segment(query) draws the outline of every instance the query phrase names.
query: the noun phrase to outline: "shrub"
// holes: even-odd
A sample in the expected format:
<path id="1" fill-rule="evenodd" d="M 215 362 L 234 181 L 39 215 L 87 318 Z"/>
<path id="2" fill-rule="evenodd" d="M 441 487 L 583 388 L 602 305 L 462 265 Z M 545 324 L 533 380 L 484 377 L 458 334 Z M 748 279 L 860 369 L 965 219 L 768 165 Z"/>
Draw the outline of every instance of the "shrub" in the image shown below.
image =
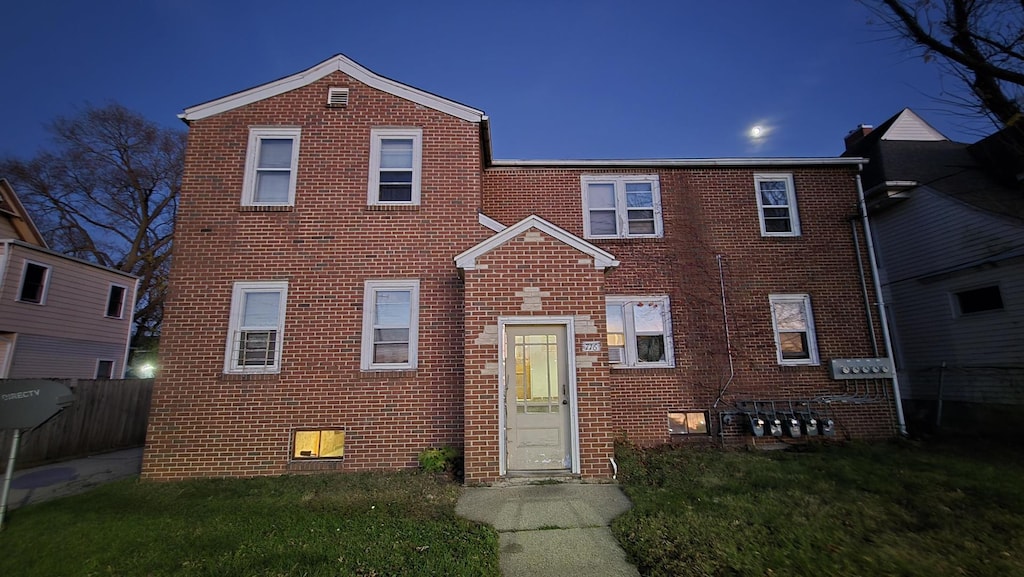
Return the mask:
<path id="1" fill-rule="evenodd" d="M 447 473 L 456 475 L 461 467 L 462 456 L 460 450 L 454 447 L 448 446 L 437 448 L 430 448 L 426 449 L 419 454 L 418 459 L 420 467 L 423 471 L 430 473 Z"/>

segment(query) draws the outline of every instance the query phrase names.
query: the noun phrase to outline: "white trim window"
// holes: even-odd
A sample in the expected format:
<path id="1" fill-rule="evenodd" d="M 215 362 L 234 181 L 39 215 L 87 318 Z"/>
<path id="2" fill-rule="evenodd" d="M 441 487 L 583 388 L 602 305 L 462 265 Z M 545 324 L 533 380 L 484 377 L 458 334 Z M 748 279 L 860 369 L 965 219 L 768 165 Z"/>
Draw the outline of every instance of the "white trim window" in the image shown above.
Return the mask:
<path id="1" fill-rule="evenodd" d="M 361 370 L 404 370 L 416 368 L 418 343 L 418 310 L 419 280 L 371 280 L 365 282 L 361 364 Z"/>
<path id="2" fill-rule="evenodd" d="M 777 360 L 780 365 L 819 365 L 819 360 L 810 297 L 806 294 L 778 294 L 769 296 L 774 334 L 777 352 Z"/>
<path id="3" fill-rule="evenodd" d="M 115 360 L 101 359 L 97 359 L 97 362 L 95 376 L 96 379 L 114 379 L 114 371 L 116 364 Z"/>
<path id="4" fill-rule="evenodd" d="M 376 128 L 371 130 L 371 142 L 368 196 L 367 201 L 369 205 L 420 205 L 420 191 L 422 152 L 422 130 L 418 128 Z"/>
<path id="5" fill-rule="evenodd" d="M 632 238 L 659 237 L 663 236 L 659 175 L 581 175 L 581 182 L 585 238 Z"/>
<path id="6" fill-rule="evenodd" d="M 21 281 L 19 288 L 17 301 L 40 305 L 45 304 L 50 279 L 51 267 L 40 263 L 24 260 Z"/>
<path id="7" fill-rule="evenodd" d="M 106 318 L 111 318 L 120 319 L 124 317 L 125 299 L 127 292 L 127 287 L 121 285 L 111 284 L 109 290 L 105 314 Z"/>
<path id="8" fill-rule="evenodd" d="M 230 320 L 225 359 L 225 373 L 278 373 L 280 369 L 288 283 L 284 281 L 269 282 L 236 282 L 233 289 Z"/>
<path id="9" fill-rule="evenodd" d="M 792 174 L 768 173 L 754 174 L 755 189 L 757 200 L 758 212 L 762 236 L 800 236 L 800 226 L 797 209 L 794 183 Z"/>
<path id="10" fill-rule="evenodd" d="M 607 342 L 609 354 L 609 362 L 616 367 L 673 367 L 674 363 L 669 300 L 668 296 L 608 296 L 606 302 Z"/>
<path id="11" fill-rule="evenodd" d="M 262 127 L 250 129 L 243 189 L 242 204 L 248 206 L 294 206 L 301 129 L 296 127 Z"/>

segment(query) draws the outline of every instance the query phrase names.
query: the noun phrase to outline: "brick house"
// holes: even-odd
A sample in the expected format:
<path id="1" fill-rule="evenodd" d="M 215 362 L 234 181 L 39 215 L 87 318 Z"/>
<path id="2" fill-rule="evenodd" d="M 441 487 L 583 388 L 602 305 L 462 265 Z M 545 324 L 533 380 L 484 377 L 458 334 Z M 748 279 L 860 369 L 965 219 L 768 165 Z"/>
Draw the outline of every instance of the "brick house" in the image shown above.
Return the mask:
<path id="1" fill-rule="evenodd" d="M 865 298 L 872 281 L 866 251 L 854 242 L 859 158 L 815 158 L 592 161 L 504 161 L 491 158 L 488 121 L 483 112 L 385 78 L 340 55 L 298 74 L 186 109 L 181 116 L 190 127 L 172 276 L 143 470 L 146 479 L 264 475 L 304 471 L 414 468 L 420 450 L 445 444 L 464 448 L 466 482 L 488 482 L 518 474 L 569 474 L 595 480 L 613 475 L 612 442 L 622 435 L 636 442 L 767 442 L 750 428 L 760 418 L 802 418 L 803 426 L 771 441 L 801 442 L 811 433 L 877 439 L 895 434 L 895 413 L 889 381 L 835 380 L 828 359 L 878 357 L 877 322 Z"/>

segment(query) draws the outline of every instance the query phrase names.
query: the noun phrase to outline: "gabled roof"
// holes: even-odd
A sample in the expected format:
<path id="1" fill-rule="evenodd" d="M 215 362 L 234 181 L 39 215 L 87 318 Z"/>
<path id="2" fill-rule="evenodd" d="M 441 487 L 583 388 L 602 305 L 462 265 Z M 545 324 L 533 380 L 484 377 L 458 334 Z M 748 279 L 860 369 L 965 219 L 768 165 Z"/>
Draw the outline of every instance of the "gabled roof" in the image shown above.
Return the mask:
<path id="1" fill-rule="evenodd" d="M 870 162 L 863 171 L 864 186 L 869 192 L 892 193 L 892 184 L 899 183 L 899 191 L 913 194 L 914 189 L 924 187 L 985 211 L 1024 221 L 1024 194 L 995 180 L 992 173 L 970 153 L 970 145 L 949 140 L 909 109 L 904 109 L 850 146 L 844 156 L 855 155 L 869 158 Z M 897 198 L 909 198 L 909 194 L 902 194 Z"/>
<path id="2" fill-rule="evenodd" d="M 577 250 L 594 258 L 594 267 L 600 270 L 618 266 L 619 262 L 613 255 L 535 215 L 530 215 L 455 257 L 456 266 L 461 269 L 472 270 L 476 268 L 476 259 L 508 242 L 527 230 L 536 229 Z"/>
<path id="3" fill-rule="evenodd" d="M 293 90 L 310 84 L 336 71 L 340 71 L 366 85 L 382 91 L 467 121 L 479 123 L 487 119 L 483 112 L 459 103 L 390 79 L 370 71 L 342 54 L 338 54 L 304 71 L 261 85 L 214 100 L 187 108 L 183 113 L 177 116 L 187 123 L 218 114 Z"/>
<path id="4" fill-rule="evenodd" d="M 18 240 L 44 248 L 48 248 L 45 240 L 20 201 L 13 188 L 6 179 L 0 179 L 0 218 L 7 218 L 19 236 Z"/>

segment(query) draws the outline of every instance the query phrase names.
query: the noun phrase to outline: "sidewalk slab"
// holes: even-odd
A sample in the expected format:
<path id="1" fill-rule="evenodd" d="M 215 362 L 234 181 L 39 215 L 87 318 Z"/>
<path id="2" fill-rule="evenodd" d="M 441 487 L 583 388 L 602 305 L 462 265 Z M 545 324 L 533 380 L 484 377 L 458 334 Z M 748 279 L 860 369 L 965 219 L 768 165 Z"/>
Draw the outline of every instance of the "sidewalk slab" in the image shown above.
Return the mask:
<path id="1" fill-rule="evenodd" d="M 609 527 L 612 520 L 631 508 L 631 503 L 616 484 L 559 483 L 549 484 L 464 488 L 455 512 L 465 518 L 494 526 L 500 533 L 500 566 L 504 577 L 530 576 L 535 577 L 584 575 L 588 577 L 638 577 L 638 570 L 626 560 L 625 554 L 613 536 Z"/>
<path id="2" fill-rule="evenodd" d="M 141 470 L 143 448 L 139 447 L 15 471 L 12 477 L 8 499 L 8 509 L 12 510 L 30 504 L 82 493 L 105 483 L 139 474 Z"/>

